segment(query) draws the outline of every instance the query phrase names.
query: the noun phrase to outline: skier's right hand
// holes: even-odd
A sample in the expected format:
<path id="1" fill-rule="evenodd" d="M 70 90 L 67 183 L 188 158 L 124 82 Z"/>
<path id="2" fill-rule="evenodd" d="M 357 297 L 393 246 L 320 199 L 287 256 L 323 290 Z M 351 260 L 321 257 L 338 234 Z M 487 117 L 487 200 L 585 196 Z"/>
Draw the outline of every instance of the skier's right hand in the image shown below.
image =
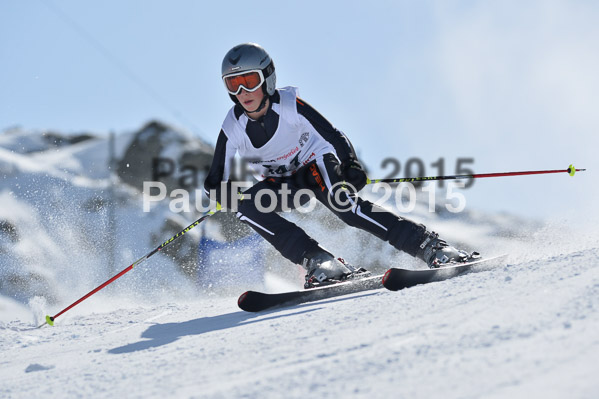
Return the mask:
<path id="1" fill-rule="evenodd" d="M 350 159 L 341 163 L 339 167 L 340 177 L 355 188 L 356 192 L 358 192 L 366 185 L 367 181 L 367 176 L 362 166 L 358 161 L 354 159 Z"/>
<path id="2" fill-rule="evenodd" d="M 216 201 L 221 205 L 223 209 L 227 209 L 236 211 L 238 208 L 238 202 L 242 197 L 238 191 L 238 187 L 234 187 L 231 180 L 226 182 L 222 182 L 220 186 L 216 190 Z"/>

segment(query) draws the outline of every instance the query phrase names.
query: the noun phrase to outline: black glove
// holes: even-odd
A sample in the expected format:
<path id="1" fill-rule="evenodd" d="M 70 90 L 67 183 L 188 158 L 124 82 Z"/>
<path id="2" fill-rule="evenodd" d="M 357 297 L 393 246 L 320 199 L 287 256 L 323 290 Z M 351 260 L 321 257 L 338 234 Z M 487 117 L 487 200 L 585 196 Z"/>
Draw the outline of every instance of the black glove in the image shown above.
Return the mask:
<path id="1" fill-rule="evenodd" d="M 220 184 L 216 189 L 216 198 L 211 198 L 216 200 L 224 209 L 232 210 L 236 211 L 238 208 L 238 203 L 242 196 L 239 192 L 239 190 L 237 187 L 233 187 L 231 179 L 224 184 Z"/>
<path id="2" fill-rule="evenodd" d="M 367 177 L 365 172 L 361 164 L 356 160 L 351 159 L 345 161 L 341 163 L 339 167 L 340 177 L 356 189 L 356 192 L 360 191 L 367 183 Z"/>

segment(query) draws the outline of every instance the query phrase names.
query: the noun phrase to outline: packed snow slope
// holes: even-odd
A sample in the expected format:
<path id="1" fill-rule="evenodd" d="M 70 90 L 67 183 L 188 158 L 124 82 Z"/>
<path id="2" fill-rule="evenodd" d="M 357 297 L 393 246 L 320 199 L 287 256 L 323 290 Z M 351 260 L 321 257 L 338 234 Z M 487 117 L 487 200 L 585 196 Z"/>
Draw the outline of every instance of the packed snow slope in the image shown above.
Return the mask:
<path id="1" fill-rule="evenodd" d="M 467 398 L 598 398 L 599 382 L 595 375 L 599 349 L 599 247 L 596 233 L 577 234 L 575 240 L 563 240 L 570 232 L 562 226 L 549 226 L 517 244 L 510 244 L 511 257 L 503 266 L 397 292 L 379 290 L 256 314 L 241 312 L 236 306 L 236 297 L 206 297 L 174 302 L 130 302 L 123 298 L 91 300 L 78 311 L 58 319 L 55 326 L 31 329 L 43 317 L 43 303 L 34 311 L 36 320 L 17 320 L 0 324 L 0 398 L 51 397 L 212 398 L 346 397 Z"/>

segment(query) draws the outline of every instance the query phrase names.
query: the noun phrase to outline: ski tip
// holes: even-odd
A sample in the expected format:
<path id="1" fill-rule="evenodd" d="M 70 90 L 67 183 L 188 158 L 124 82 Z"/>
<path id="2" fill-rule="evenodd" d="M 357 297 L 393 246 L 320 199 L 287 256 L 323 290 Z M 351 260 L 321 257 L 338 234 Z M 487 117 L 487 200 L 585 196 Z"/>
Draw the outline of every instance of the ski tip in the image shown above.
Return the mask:
<path id="1" fill-rule="evenodd" d="M 238 302 L 238 307 L 243 310 L 249 312 L 258 312 L 264 310 L 271 306 L 264 304 L 264 294 L 258 292 L 252 291 L 248 291 L 239 296 Z"/>
<path id="2" fill-rule="evenodd" d="M 388 289 L 393 291 L 397 291 L 399 289 L 398 288 L 394 286 L 391 282 L 390 276 L 394 273 L 393 269 L 389 269 L 384 275 L 382 279 L 382 283 L 384 287 Z"/>
<path id="3" fill-rule="evenodd" d="M 238 306 L 243 309 L 242 305 L 248 294 L 248 292 L 244 292 L 246 293 L 241 294 L 239 298 L 238 299 Z"/>
<path id="4" fill-rule="evenodd" d="M 389 269 L 384 275 L 382 279 L 382 283 L 385 284 L 385 282 L 386 282 L 391 271 L 391 269 Z"/>

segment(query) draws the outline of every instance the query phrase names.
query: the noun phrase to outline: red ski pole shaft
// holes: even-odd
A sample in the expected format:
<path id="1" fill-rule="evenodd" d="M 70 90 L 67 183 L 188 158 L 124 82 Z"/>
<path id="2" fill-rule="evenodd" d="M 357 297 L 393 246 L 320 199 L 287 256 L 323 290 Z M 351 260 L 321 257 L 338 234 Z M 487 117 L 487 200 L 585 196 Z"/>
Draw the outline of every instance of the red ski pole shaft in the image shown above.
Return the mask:
<path id="1" fill-rule="evenodd" d="M 122 276 L 147 259 L 164 248 L 176 239 L 183 235 L 209 217 L 217 212 L 215 211 L 209 211 L 200 218 L 172 237 L 150 252 L 105 282 L 53 316 L 46 315 L 46 321 L 37 328 L 40 328 L 46 324 L 53 325 L 56 318 L 96 293 Z M 217 207 L 217 211 L 221 208 Z"/>
<path id="2" fill-rule="evenodd" d="M 129 271 L 133 269 L 134 265 L 133 264 L 128 267 L 102 284 L 79 299 L 55 315 L 51 317 L 46 315 L 47 320 L 45 321 L 48 322 L 48 317 L 52 324 L 54 320 L 59 316 L 75 306 L 94 294 L 102 289 Z M 51 325 L 51 323 L 46 323 Z"/>
<path id="3" fill-rule="evenodd" d="M 584 171 L 587 169 L 577 169 L 570 165 L 566 170 L 553 170 L 531 171 L 509 172 L 495 173 L 473 174 L 456 175 L 446 176 L 437 176 L 406 178 L 373 179 L 367 179 L 367 184 L 386 183 L 419 182 L 422 181 L 450 180 L 454 180 L 476 178 L 499 177 L 542 174 L 561 173 L 567 173 L 574 177 L 574 172 Z"/>

